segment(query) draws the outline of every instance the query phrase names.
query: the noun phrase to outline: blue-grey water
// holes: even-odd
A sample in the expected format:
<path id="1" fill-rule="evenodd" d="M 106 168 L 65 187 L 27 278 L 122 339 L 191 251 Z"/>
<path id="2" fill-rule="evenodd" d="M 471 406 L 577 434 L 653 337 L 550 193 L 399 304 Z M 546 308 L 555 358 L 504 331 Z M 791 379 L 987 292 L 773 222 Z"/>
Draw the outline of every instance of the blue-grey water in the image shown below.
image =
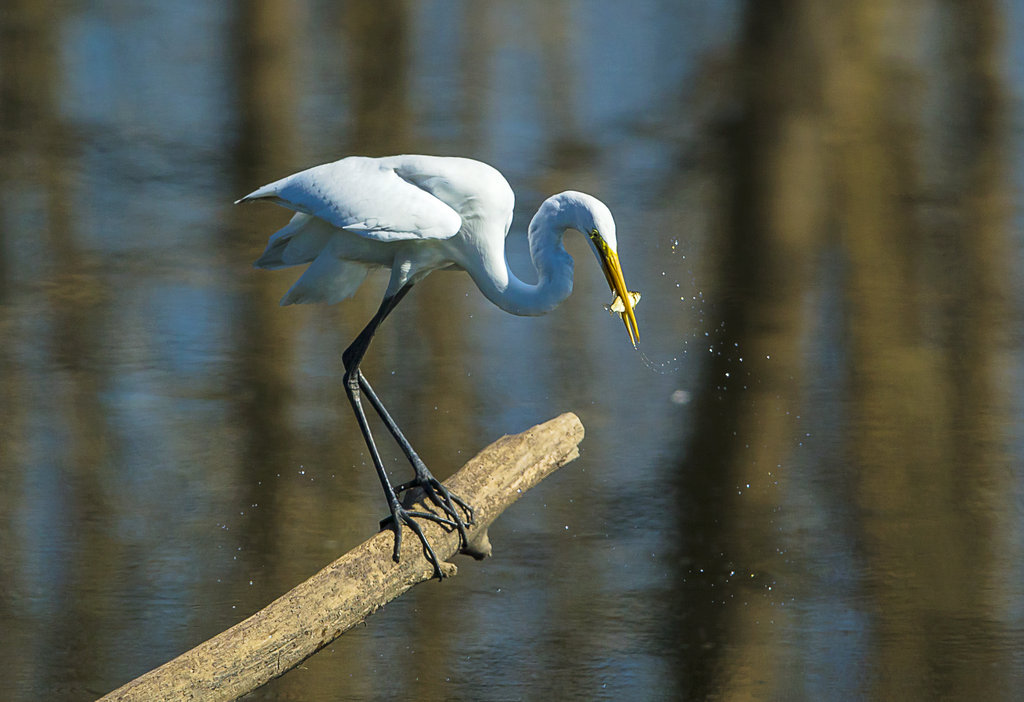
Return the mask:
<path id="1" fill-rule="evenodd" d="M 299 271 L 259 272 L 250 265 L 288 213 L 267 204 L 233 208 L 234 199 L 279 176 L 350 154 L 427 153 L 472 156 L 500 168 L 518 195 L 509 251 L 515 268 L 528 277 L 525 224 L 546 195 L 569 188 L 592 192 L 613 209 L 627 284 L 640 292 L 641 354 L 632 349 L 621 322 L 602 310 L 611 294 L 582 237 L 566 241 L 577 262 L 574 296 L 545 318 L 512 318 L 487 302 L 463 273 L 436 273 L 416 289 L 381 329 L 364 370 L 429 465 L 444 478 L 487 443 L 571 409 L 587 427 L 581 455 L 504 514 L 491 530 L 495 557 L 480 563 L 460 558 L 457 578 L 415 588 L 288 674 L 252 694 L 254 700 L 766 699 L 771 700 L 1013 699 L 1024 684 L 1024 395 L 1021 293 L 1024 150 L 1024 6 L 1019 1 L 853 0 L 844 4 L 732 2 L 430 2 L 42 3 L 16 0 L 0 9 L 0 678 L 3 700 L 94 699 L 237 622 L 373 534 L 386 506 L 341 385 L 341 352 L 375 311 L 387 278 L 372 275 L 354 299 L 336 306 L 276 306 Z M 400 481 L 407 467 L 389 446 L 385 459 Z"/>

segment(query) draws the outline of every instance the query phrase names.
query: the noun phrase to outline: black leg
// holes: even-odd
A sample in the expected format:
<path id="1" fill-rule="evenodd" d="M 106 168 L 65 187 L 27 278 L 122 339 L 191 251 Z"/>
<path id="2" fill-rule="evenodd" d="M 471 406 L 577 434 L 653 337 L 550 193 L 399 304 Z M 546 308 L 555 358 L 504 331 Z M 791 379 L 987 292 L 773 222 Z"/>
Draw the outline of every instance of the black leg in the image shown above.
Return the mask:
<path id="1" fill-rule="evenodd" d="M 425 555 L 432 564 L 439 579 L 443 577 L 438 558 L 413 517 L 432 520 L 446 527 L 458 529 L 463 547 L 467 544 L 466 523 L 459 515 L 455 504 L 466 511 L 468 523 L 472 523 L 472 510 L 464 501 L 452 494 L 432 476 L 391 417 L 359 369 L 360 364 L 378 327 L 412 286 L 406 286 L 393 296 L 385 298 L 374 317 L 342 355 L 345 368 L 345 388 L 387 499 L 391 515 L 386 521 L 390 521 L 395 534 L 394 561 L 399 561 L 403 523 L 408 525 L 421 540 Z M 361 402 L 360 391 L 364 393 L 413 466 L 416 476 L 413 481 L 401 485 L 396 489 L 392 487 L 377 449 Z M 396 495 L 413 487 L 421 487 L 431 502 L 438 506 L 445 516 L 427 512 L 406 510 Z"/>
<path id="2" fill-rule="evenodd" d="M 412 447 L 375 393 L 363 374 L 359 372 L 359 381 L 361 389 L 409 460 L 415 472 L 414 479 L 395 488 L 396 493 L 402 493 L 414 487 L 420 487 L 432 503 L 436 504 L 455 525 L 460 535 L 461 544 L 464 548 L 468 543 L 468 538 L 465 530 L 466 526 L 473 523 L 473 509 L 460 498 L 452 493 L 432 475 L 425 464 Z M 456 504 L 466 512 L 466 520 L 462 518 L 455 506 Z"/>

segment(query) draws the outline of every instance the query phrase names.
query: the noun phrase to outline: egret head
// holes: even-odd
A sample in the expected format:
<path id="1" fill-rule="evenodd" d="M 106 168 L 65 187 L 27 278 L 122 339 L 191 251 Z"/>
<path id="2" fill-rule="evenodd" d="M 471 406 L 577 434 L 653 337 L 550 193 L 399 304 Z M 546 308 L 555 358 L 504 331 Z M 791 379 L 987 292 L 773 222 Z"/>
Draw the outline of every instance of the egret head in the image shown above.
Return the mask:
<path id="1" fill-rule="evenodd" d="M 618 256 L 615 224 L 611 213 L 607 206 L 599 200 L 586 194 L 572 192 L 571 196 L 578 199 L 582 206 L 579 210 L 576 228 L 586 235 L 615 297 L 609 309 L 620 313 L 634 347 L 638 344 L 639 333 L 634 311 L 635 302 L 639 300 L 639 294 L 627 290 Z"/>

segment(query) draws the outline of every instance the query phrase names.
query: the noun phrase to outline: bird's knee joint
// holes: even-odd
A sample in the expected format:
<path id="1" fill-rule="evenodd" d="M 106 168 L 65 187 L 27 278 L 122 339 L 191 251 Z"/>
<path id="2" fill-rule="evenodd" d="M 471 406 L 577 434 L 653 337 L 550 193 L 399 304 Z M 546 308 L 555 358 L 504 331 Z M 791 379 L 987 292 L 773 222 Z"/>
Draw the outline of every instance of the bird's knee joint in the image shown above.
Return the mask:
<path id="1" fill-rule="evenodd" d="M 352 371 L 347 371 L 344 375 L 343 380 L 345 388 L 350 395 L 359 393 L 359 371 L 357 369 Z"/>

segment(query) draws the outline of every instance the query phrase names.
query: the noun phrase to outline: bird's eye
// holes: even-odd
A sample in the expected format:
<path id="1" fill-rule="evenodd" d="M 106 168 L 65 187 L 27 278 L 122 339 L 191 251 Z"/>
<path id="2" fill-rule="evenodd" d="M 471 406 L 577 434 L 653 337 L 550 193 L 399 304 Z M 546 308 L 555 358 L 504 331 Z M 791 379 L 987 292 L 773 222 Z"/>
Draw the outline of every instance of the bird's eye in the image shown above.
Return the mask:
<path id="1" fill-rule="evenodd" d="M 590 234 L 590 238 L 595 240 L 601 237 L 597 229 L 596 228 L 591 230 Z"/>

